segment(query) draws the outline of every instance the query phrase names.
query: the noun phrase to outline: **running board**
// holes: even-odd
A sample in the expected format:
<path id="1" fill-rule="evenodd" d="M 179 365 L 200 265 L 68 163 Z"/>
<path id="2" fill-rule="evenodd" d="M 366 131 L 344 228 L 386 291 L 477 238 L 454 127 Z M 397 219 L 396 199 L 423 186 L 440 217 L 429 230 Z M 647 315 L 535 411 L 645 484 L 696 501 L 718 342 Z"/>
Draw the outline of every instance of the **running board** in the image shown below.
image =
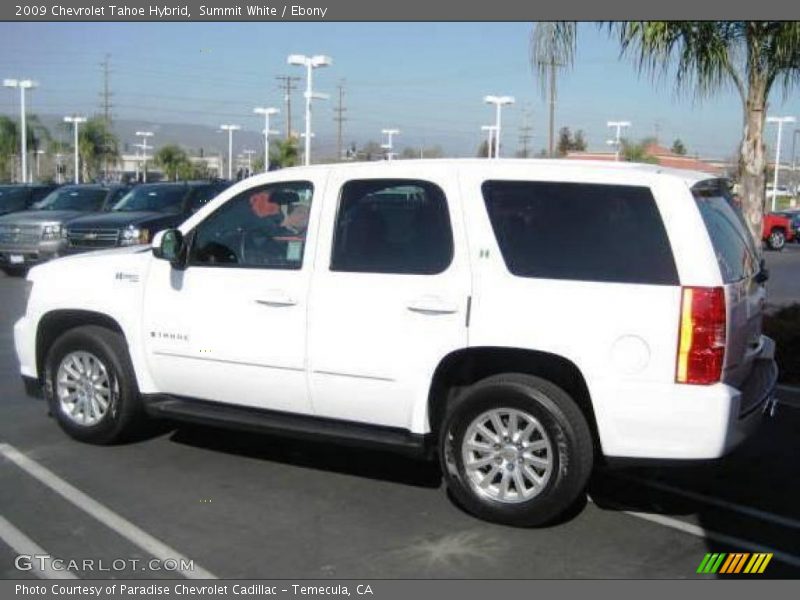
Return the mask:
<path id="1" fill-rule="evenodd" d="M 226 404 L 196 399 L 157 394 L 141 396 L 148 416 L 204 425 L 304 439 L 314 441 L 329 441 L 351 446 L 372 447 L 418 457 L 427 457 L 431 455 L 430 436 L 411 433 L 405 429 L 370 425 L 360 423 Z"/>

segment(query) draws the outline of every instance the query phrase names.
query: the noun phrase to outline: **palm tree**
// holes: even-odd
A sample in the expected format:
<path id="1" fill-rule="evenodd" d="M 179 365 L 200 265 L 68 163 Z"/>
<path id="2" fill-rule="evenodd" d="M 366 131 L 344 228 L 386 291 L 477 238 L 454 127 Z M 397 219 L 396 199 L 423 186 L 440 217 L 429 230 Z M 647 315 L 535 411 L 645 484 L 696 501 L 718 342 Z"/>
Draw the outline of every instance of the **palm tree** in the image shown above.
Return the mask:
<path id="1" fill-rule="evenodd" d="M 741 189 L 741 206 L 755 239 L 760 239 L 761 224 L 763 216 L 767 165 L 764 142 L 764 129 L 769 97 L 775 86 L 781 87 L 785 96 L 800 80 L 800 22 L 794 21 L 640 21 L 636 22 L 613 22 L 605 25 L 610 33 L 618 38 L 623 55 L 632 56 L 640 72 L 656 76 L 674 71 L 678 91 L 694 91 L 700 97 L 708 97 L 727 87 L 735 89 L 742 103 L 743 131 L 738 154 L 738 172 Z M 567 23 L 557 28 L 559 42 L 575 47 L 575 25 Z"/>
<path id="2" fill-rule="evenodd" d="M 546 97 L 549 86 L 549 133 L 548 142 L 549 156 L 554 157 L 555 129 L 554 123 L 556 94 L 556 68 L 572 66 L 574 58 L 576 27 L 575 23 L 565 22 L 539 22 L 534 26 L 530 46 L 530 59 L 541 87 L 542 98 Z"/>
<path id="3" fill-rule="evenodd" d="M 270 161 L 271 165 L 275 165 L 280 168 L 294 166 L 298 165 L 299 154 L 297 142 L 297 138 L 290 138 L 288 139 L 277 140 L 271 145 L 270 156 Z"/>
<path id="4" fill-rule="evenodd" d="M 104 118 L 97 116 L 89 119 L 80 127 L 78 149 L 82 163 L 83 175 L 83 181 L 91 181 L 94 175 L 100 172 L 103 164 L 116 161 L 119 157 L 118 142 L 117 138 L 108 128 Z"/>
<path id="5" fill-rule="evenodd" d="M 187 179 L 191 177 L 191 165 L 187 153 L 176 144 L 169 144 L 160 148 L 158 152 L 154 155 L 154 162 L 163 169 L 167 179 L 177 181 L 180 175 Z"/>
<path id="6" fill-rule="evenodd" d="M 10 181 L 13 179 L 13 164 L 10 159 L 18 152 L 19 143 L 18 128 L 15 121 L 5 116 L 0 116 L 0 179 Z"/>

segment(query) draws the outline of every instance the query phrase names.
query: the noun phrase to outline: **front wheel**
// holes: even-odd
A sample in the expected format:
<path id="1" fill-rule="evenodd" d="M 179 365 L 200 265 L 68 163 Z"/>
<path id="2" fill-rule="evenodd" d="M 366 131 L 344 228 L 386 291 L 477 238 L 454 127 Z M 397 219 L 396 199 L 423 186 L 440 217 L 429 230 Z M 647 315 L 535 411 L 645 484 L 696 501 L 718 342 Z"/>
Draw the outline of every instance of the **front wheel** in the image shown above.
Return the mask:
<path id="1" fill-rule="evenodd" d="M 45 393 L 52 413 L 65 433 L 78 440 L 95 444 L 109 444 L 121 441 L 131 435 L 137 428 L 142 418 L 142 412 L 137 385 L 124 338 L 120 333 L 96 326 L 85 326 L 69 330 L 56 340 L 49 352 L 46 362 Z"/>
<path id="2" fill-rule="evenodd" d="M 455 499 L 472 514 L 489 521 L 518 526 L 538 526 L 554 520 L 573 505 L 585 488 L 592 469 L 593 449 L 591 433 L 583 413 L 568 394 L 549 381 L 528 375 L 508 374 L 487 378 L 468 388 L 449 411 L 440 432 L 440 458 L 445 479 Z"/>
<path id="3" fill-rule="evenodd" d="M 770 249 L 777 251 L 781 251 L 784 247 L 786 242 L 785 235 L 783 231 L 778 229 L 774 229 L 770 234 L 768 238 L 767 243 Z"/>

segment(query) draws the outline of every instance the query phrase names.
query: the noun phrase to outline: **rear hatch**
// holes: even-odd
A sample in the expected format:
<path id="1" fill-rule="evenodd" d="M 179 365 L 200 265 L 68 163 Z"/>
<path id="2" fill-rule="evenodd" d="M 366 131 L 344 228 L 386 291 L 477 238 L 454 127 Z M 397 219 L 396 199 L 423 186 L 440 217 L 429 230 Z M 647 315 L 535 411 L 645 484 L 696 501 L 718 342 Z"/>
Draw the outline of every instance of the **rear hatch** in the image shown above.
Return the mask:
<path id="1" fill-rule="evenodd" d="M 727 313 L 727 332 L 725 358 L 721 380 L 740 390 L 751 373 L 755 361 L 761 353 L 762 316 L 766 297 L 766 290 L 759 277 L 760 267 L 759 253 L 745 223 L 744 218 L 730 192 L 728 183 L 724 180 L 710 180 L 695 184 L 692 191 L 712 242 L 724 284 Z"/>

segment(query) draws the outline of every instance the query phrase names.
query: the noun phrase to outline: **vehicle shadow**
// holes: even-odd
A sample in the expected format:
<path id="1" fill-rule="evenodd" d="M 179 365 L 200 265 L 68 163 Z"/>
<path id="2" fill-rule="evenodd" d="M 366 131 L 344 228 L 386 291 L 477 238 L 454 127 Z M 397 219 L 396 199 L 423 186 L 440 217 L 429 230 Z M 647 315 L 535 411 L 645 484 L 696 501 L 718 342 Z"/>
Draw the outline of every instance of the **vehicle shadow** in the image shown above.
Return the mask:
<path id="1" fill-rule="evenodd" d="M 170 440 L 177 443 L 255 459 L 385 481 L 419 487 L 436 489 L 442 485 L 442 479 L 437 463 L 385 451 L 355 447 L 329 442 L 321 442 L 271 435 L 226 430 L 196 425 L 181 424 L 173 433 Z"/>
<path id="2" fill-rule="evenodd" d="M 800 435 L 800 411 L 794 409 L 794 414 L 767 422 L 756 436 L 728 457 L 717 461 L 692 465 L 677 465 L 653 467 L 629 467 L 598 469 L 592 479 L 588 490 L 593 503 L 602 510 L 641 512 L 644 516 L 663 515 L 702 529 L 694 531 L 704 537 L 708 552 L 777 552 L 762 575 L 717 575 L 723 577 L 800 578 L 800 468 L 797 460 Z M 704 556 L 697 556 L 698 566 Z"/>

